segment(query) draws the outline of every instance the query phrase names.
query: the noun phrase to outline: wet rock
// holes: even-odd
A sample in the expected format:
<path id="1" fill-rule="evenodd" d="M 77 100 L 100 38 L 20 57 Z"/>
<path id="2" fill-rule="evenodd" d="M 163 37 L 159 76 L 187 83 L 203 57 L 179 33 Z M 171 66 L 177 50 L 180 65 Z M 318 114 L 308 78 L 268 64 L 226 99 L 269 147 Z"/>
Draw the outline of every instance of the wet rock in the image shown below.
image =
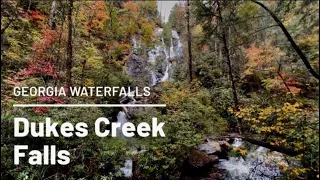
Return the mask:
<path id="1" fill-rule="evenodd" d="M 219 153 L 221 152 L 221 148 L 219 142 L 215 141 L 210 141 L 204 144 L 198 145 L 198 149 L 203 152 L 204 152 L 208 155 L 215 154 L 215 153 Z"/>
<path id="2" fill-rule="evenodd" d="M 224 170 L 219 169 L 215 168 L 213 168 L 209 173 L 208 177 L 204 178 L 201 179 L 204 180 L 222 180 L 226 179 L 226 171 Z"/>
<path id="3" fill-rule="evenodd" d="M 197 150 L 192 150 L 190 155 L 188 159 L 188 163 L 191 167 L 196 168 L 202 168 L 210 164 L 214 164 L 212 163 L 217 162 L 218 158 L 217 156 L 211 156 L 211 157 L 206 154 L 203 153 Z"/>
<path id="4" fill-rule="evenodd" d="M 192 150 L 187 160 L 182 169 L 182 175 L 181 179 L 189 180 L 198 179 L 205 179 L 210 176 L 214 169 L 218 171 L 219 170 L 213 166 L 218 163 L 219 163 L 219 160 L 218 156 L 214 155 L 208 155 L 198 150 L 193 149 L 195 150 Z M 219 175 L 215 173 L 214 177 L 219 177 Z"/>
<path id="5" fill-rule="evenodd" d="M 131 76 L 135 77 L 140 75 L 146 73 L 145 66 L 146 68 L 146 65 L 143 60 L 141 60 L 138 56 L 134 55 L 132 55 L 128 61 L 127 61 L 125 65 L 127 68 L 128 74 Z"/>
<path id="6" fill-rule="evenodd" d="M 214 164 L 219 163 L 219 157 L 216 155 L 208 155 L 211 159 L 211 160 Z"/>
<path id="7" fill-rule="evenodd" d="M 223 150 L 229 151 L 233 148 L 232 147 L 227 141 L 218 141 L 218 142 L 220 146 Z"/>
<path id="8" fill-rule="evenodd" d="M 172 31 L 172 38 L 175 39 L 179 39 L 179 35 L 178 35 L 177 31 L 173 30 Z"/>
<path id="9" fill-rule="evenodd" d="M 219 158 L 226 159 L 228 158 L 228 154 L 230 151 L 231 149 L 232 151 L 232 146 L 226 141 L 218 141 L 219 144 L 221 148 L 221 152 L 219 152 Z"/>

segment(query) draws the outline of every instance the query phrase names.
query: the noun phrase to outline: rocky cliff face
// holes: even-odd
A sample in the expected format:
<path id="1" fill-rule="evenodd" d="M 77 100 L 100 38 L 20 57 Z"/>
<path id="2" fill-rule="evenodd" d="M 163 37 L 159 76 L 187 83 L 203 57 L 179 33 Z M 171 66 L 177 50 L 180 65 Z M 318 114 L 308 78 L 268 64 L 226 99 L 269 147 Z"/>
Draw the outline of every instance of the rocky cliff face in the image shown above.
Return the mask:
<path id="1" fill-rule="evenodd" d="M 160 82 L 164 82 L 170 80 L 172 74 L 174 70 L 174 66 L 172 62 L 177 61 L 182 57 L 183 53 L 183 46 L 181 42 L 178 33 L 172 29 L 172 36 L 169 43 L 164 43 L 164 39 L 162 36 L 163 28 L 159 28 L 155 30 L 155 37 L 152 42 L 156 45 L 150 49 L 146 49 L 146 47 L 138 39 L 138 37 L 132 37 L 133 49 L 131 58 L 127 61 L 126 66 L 128 74 L 134 79 L 140 78 L 140 80 L 145 82 L 148 86 L 153 86 Z M 144 53 L 147 56 L 143 56 Z M 165 45 L 169 44 L 169 46 Z"/>

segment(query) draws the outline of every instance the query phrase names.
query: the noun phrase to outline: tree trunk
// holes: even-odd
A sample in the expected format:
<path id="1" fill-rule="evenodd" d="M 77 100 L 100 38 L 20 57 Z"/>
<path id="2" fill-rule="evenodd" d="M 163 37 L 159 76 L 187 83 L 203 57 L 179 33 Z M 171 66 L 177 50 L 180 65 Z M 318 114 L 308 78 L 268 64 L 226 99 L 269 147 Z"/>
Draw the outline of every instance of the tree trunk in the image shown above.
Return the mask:
<path id="1" fill-rule="evenodd" d="M 56 0 L 52 0 L 51 8 L 50 9 L 49 24 L 49 26 L 52 27 L 50 28 L 54 30 L 56 27 L 55 19 L 56 9 L 57 4 Z"/>
<path id="2" fill-rule="evenodd" d="M 282 67 L 281 63 L 281 61 L 278 66 L 277 74 L 281 79 L 285 87 L 290 94 L 291 92 L 291 91 L 284 78 L 281 73 L 281 65 Z"/>
<path id="3" fill-rule="evenodd" d="M 189 67 L 189 82 L 192 82 L 193 78 L 192 65 L 192 57 L 191 40 L 190 23 L 190 4 L 189 0 L 187 0 L 187 23 L 188 39 L 188 53 L 189 63 L 188 61 Z"/>
<path id="4" fill-rule="evenodd" d="M 275 14 L 274 12 L 273 12 L 263 4 L 262 3 L 255 0 L 253 0 L 251 1 L 259 5 L 268 12 L 271 16 L 276 22 L 280 27 L 290 43 L 291 43 L 291 45 L 300 57 L 302 60 L 304 64 L 308 70 L 311 74 L 313 76 L 317 79 L 319 80 L 319 74 L 317 74 L 310 64 L 307 58 L 301 50 L 297 45 L 287 30 L 283 24 L 278 18 Z"/>
<path id="5" fill-rule="evenodd" d="M 226 58 L 228 69 L 229 78 L 231 82 L 233 95 L 234 106 L 234 110 L 237 111 L 239 110 L 239 106 L 238 97 L 236 89 L 235 81 L 233 75 L 231 62 L 229 49 L 228 46 L 228 41 L 226 33 L 226 29 L 227 28 L 222 28 L 222 38 L 223 44 L 224 54 Z M 217 3 L 217 8 L 219 15 L 219 19 L 222 26 L 223 27 L 223 21 L 220 4 L 218 0 Z M 239 133 L 242 134 L 241 125 L 241 119 L 238 118 L 237 124 Z"/>
<path id="6" fill-rule="evenodd" d="M 229 78 L 231 82 L 233 92 L 234 108 L 237 110 L 239 110 L 239 106 L 238 97 L 236 89 L 235 81 L 233 75 L 231 62 L 229 49 L 228 46 L 226 34 L 227 33 L 223 32 L 222 38 L 224 49 L 225 56 L 227 61 L 228 70 Z"/>
<path id="7" fill-rule="evenodd" d="M 72 20 L 73 0 L 69 0 L 68 14 L 67 19 L 68 17 L 68 33 L 67 50 L 67 59 L 66 63 L 67 77 L 66 83 L 68 88 L 72 86 L 72 64 L 73 60 L 72 39 L 72 33 L 73 29 Z"/>
<path id="8" fill-rule="evenodd" d="M 282 146 L 272 145 L 268 142 L 263 141 L 259 141 L 259 140 L 253 138 L 243 137 L 243 141 L 244 140 L 251 143 L 259 146 L 264 146 L 262 147 L 268 148 L 273 151 L 277 151 L 285 154 L 291 156 L 296 156 L 304 152 L 302 151 L 296 151 L 295 149 L 291 148 L 287 148 Z"/>
<path id="9" fill-rule="evenodd" d="M 108 4 L 107 8 L 108 6 L 108 8 L 110 20 L 110 29 L 112 33 L 113 31 L 113 1 L 110 1 Z"/>
<path id="10" fill-rule="evenodd" d="M 87 61 L 87 59 L 85 59 L 82 64 L 81 80 L 81 86 L 84 86 L 85 84 L 85 72 Z"/>

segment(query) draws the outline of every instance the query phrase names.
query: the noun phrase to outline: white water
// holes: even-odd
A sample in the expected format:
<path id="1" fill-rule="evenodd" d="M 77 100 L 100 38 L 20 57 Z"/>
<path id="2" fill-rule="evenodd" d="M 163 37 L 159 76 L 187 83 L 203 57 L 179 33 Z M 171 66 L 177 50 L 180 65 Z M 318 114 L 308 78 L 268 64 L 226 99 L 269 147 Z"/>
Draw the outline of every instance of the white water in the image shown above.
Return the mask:
<path id="1" fill-rule="evenodd" d="M 152 82 L 152 86 L 156 85 L 158 80 L 157 79 L 157 78 L 154 72 L 152 70 L 151 74 Z"/>
<path id="2" fill-rule="evenodd" d="M 133 37 L 132 40 L 133 45 L 133 49 L 141 48 L 141 42 L 136 40 L 136 37 Z"/>
<path id="3" fill-rule="evenodd" d="M 117 129 L 117 136 L 120 137 L 124 137 L 122 133 L 122 127 L 124 123 L 128 122 L 126 114 L 124 111 L 119 111 L 119 113 L 117 115 L 117 123 L 119 123 L 122 125 L 118 128 Z"/>
<path id="4" fill-rule="evenodd" d="M 250 149 L 245 159 L 241 157 L 230 157 L 229 160 L 220 159 L 218 166 L 218 168 L 226 170 L 230 177 L 226 179 L 235 179 L 244 180 L 248 179 L 257 180 L 269 180 L 274 179 L 281 176 L 281 171 L 279 168 L 279 163 L 285 166 L 289 165 L 286 163 L 282 154 L 278 152 L 272 152 L 268 149 L 260 146 L 261 147 Z M 241 140 L 236 138 L 232 145 L 234 148 L 241 147 L 243 143 Z"/>
<path id="5" fill-rule="evenodd" d="M 235 138 L 233 143 L 232 146 L 233 147 L 238 147 L 242 145 L 243 143 L 243 141 L 239 138 Z"/>
<path id="6" fill-rule="evenodd" d="M 122 127 L 124 123 L 128 122 L 128 111 L 126 107 L 123 107 L 123 110 L 118 112 L 117 117 L 117 123 L 121 123 L 120 128 L 117 128 L 117 136 L 123 138 L 125 137 L 122 132 Z M 132 170 L 133 168 L 133 163 L 132 159 L 127 159 L 125 162 L 124 167 L 121 167 L 120 170 L 123 173 L 124 177 L 130 178 L 133 174 Z M 120 103 L 122 103 L 127 100 L 131 100 L 126 104 L 135 104 L 136 102 L 135 98 L 130 96 L 125 96 L 120 99 Z M 132 91 L 127 94 L 134 94 L 134 92 Z"/>
<path id="7" fill-rule="evenodd" d="M 124 175 L 124 176 L 128 178 L 132 176 L 133 174 L 132 170 L 133 166 L 133 161 L 130 159 L 129 159 L 125 161 L 125 163 L 124 167 L 121 167 L 120 170 Z"/>
<path id="8" fill-rule="evenodd" d="M 163 29 L 159 28 L 155 30 L 155 34 L 159 37 L 158 39 L 161 43 L 161 45 L 157 45 L 152 49 L 148 51 L 148 57 L 147 62 L 151 64 L 151 66 L 155 66 L 155 65 L 158 60 L 157 58 L 164 55 L 164 59 L 160 59 L 161 65 L 165 64 L 165 70 L 162 77 L 158 77 L 155 71 L 151 68 L 149 69 L 151 81 L 151 85 L 153 86 L 160 82 L 164 82 L 169 80 L 170 76 L 171 64 L 168 59 L 172 59 L 177 58 L 182 56 L 183 46 L 181 42 L 178 34 L 176 31 L 172 31 L 172 36 L 170 44 L 169 53 L 165 44 L 164 40 L 161 36 Z M 124 137 L 121 130 L 124 123 L 128 122 L 128 110 L 124 107 L 122 108 L 124 109 L 117 114 L 117 123 L 121 124 L 120 128 L 117 129 L 117 136 Z M 121 167 L 120 170 L 123 174 L 127 178 L 132 176 L 133 174 L 132 170 L 133 166 L 133 162 L 131 159 L 127 159 L 124 164 L 124 167 Z M 141 41 L 137 40 L 136 37 L 132 37 L 133 48 L 132 53 L 136 52 L 137 49 L 142 47 L 141 45 Z M 129 98 L 130 100 L 127 104 L 135 104 L 136 100 L 132 97 L 124 97 L 120 99 L 120 103 L 122 103 Z M 138 151 L 135 149 L 130 153 L 134 154 L 141 153 L 145 152 L 145 150 Z"/>
<path id="9" fill-rule="evenodd" d="M 153 40 L 156 42 L 160 42 L 160 44 L 155 45 L 152 49 L 147 52 L 147 61 L 149 65 L 148 71 L 150 72 L 151 86 L 153 86 L 160 82 L 164 82 L 169 80 L 170 78 L 170 73 L 172 70 L 172 65 L 169 60 L 170 59 L 174 59 L 182 57 L 183 53 L 183 46 L 180 40 L 180 38 L 177 32 L 173 30 L 172 31 L 172 37 L 170 40 L 170 45 L 168 48 L 166 45 L 163 37 L 161 37 L 163 30 L 162 28 L 159 28 L 155 30 L 156 39 Z M 135 37 L 132 38 L 133 46 L 133 51 L 137 50 L 135 49 L 141 47 L 141 42 L 137 41 Z M 154 67 L 158 64 L 162 65 L 160 70 L 158 66 L 157 68 L 159 69 L 152 68 L 150 67 Z M 166 69 L 162 69 L 163 66 Z M 161 72 L 163 73 L 158 73 Z"/>
<path id="10" fill-rule="evenodd" d="M 169 76 L 169 69 L 171 65 L 169 62 L 166 67 L 166 69 L 163 77 L 162 78 L 160 82 L 166 82 L 168 80 Z"/>

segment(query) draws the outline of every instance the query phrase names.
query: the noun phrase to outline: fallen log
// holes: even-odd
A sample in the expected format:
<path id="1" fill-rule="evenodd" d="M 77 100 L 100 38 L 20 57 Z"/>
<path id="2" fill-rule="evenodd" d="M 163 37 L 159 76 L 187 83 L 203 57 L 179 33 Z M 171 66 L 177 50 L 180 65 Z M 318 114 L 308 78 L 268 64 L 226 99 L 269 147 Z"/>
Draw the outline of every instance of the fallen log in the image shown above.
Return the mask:
<path id="1" fill-rule="evenodd" d="M 222 140 L 226 138 L 239 138 L 250 143 L 267 148 L 271 150 L 272 151 L 276 151 L 285 154 L 289 156 L 295 156 L 303 153 L 303 151 L 302 150 L 298 151 L 293 149 L 293 148 L 286 147 L 275 145 L 273 145 L 269 142 L 261 140 L 258 140 L 258 138 L 254 138 L 249 136 L 235 134 L 231 134 L 233 135 L 214 137 L 216 138 L 211 138 L 209 139 L 218 140 Z"/>
<path id="2" fill-rule="evenodd" d="M 253 144 L 267 148 L 273 151 L 275 151 L 285 154 L 289 156 L 294 156 L 298 155 L 302 153 L 302 151 L 297 151 L 291 148 L 284 147 L 282 146 L 272 145 L 268 142 L 261 141 L 254 139 L 246 137 L 243 137 L 242 139 Z"/>

